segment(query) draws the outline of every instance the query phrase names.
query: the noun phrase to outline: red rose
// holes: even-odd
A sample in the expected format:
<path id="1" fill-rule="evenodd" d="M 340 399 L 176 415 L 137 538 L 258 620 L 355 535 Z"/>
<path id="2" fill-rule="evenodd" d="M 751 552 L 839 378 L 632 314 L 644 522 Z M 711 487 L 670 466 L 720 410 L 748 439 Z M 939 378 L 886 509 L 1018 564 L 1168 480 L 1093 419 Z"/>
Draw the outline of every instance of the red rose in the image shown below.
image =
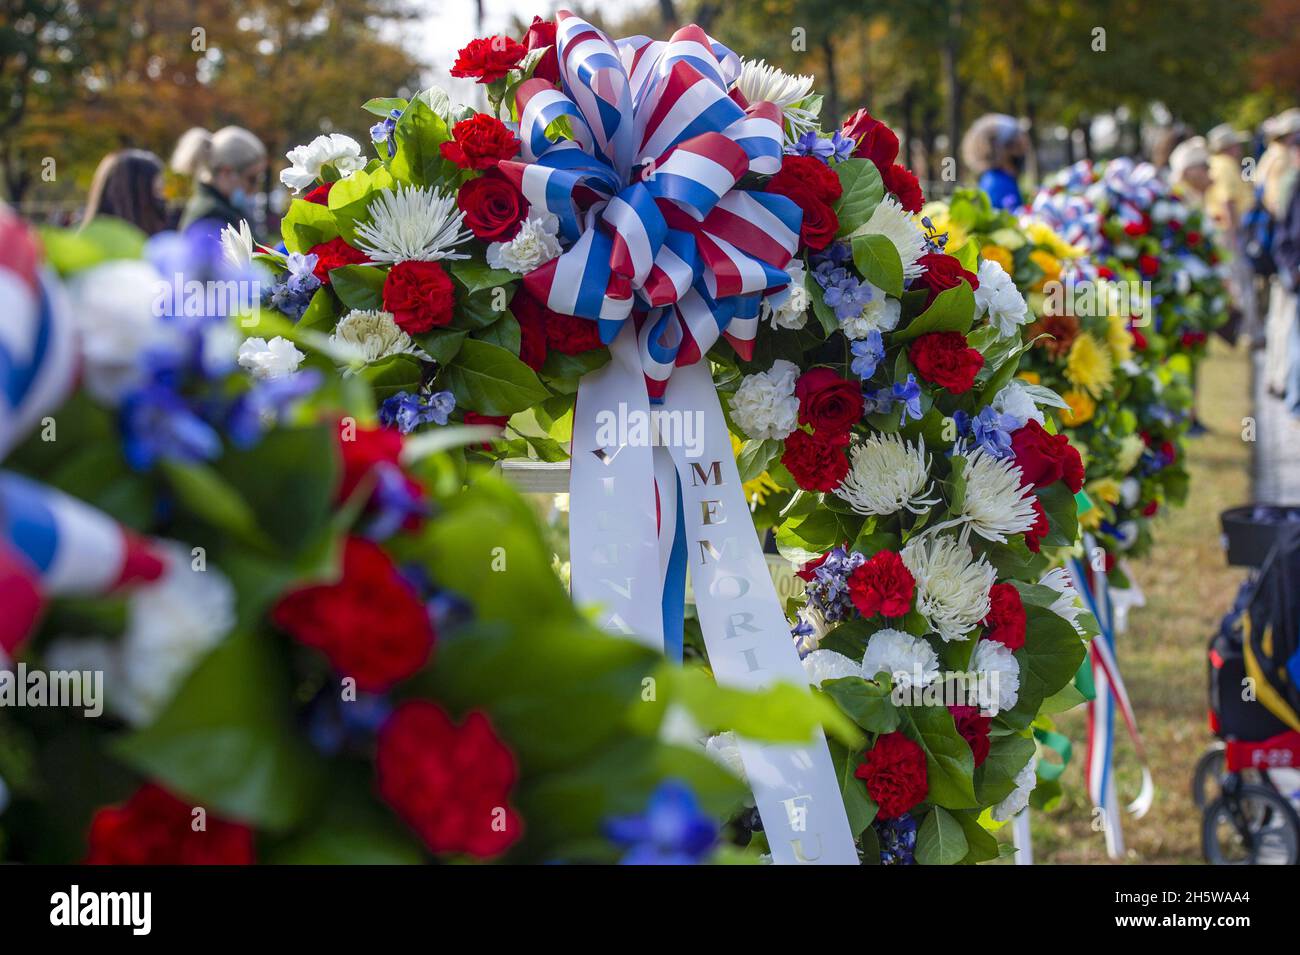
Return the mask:
<path id="1" fill-rule="evenodd" d="M 404 261 L 393 266 L 386 277 L 382 291 L 383 308 L 393 314 L 397 325 L 409 334 L 415 334 L 449 324 L 452 318 L 454 303 L 454 290 L 452 281 L 438 262 Z"/>
<path id="2" fill-rule="evenodd" d="M 985 628 L 985 638 L 1001 643 L 1014 652 L 1024 646 L 1027 621 L 1026 614 L 1019 592 L 1013 585 L 1006 583 L 997 583 L 990 588 L 990 612 L 984 620 Z"/>
<path id="3" fill-rule="evenodd" d="M 307 201 L 313 203 L 328 206 L 328 197 L 334 183 L 328 182 L 317 187 L 306 194 L 303 198 Z"/>
<path id="4" fill-rule="evenodd" d="M 799 429 L 787 436 L 781 461 L 794 478 L 800 487 L 806 490 L 828 492 L 838 486 L 848 472 L 849 464 L 845 451 L 850 440 L 847 432 L 812 435 Z"/>
<path id="5" fill-rule="evenodd" d="M 477 238 L 485 242 L 508 241 L 515 237 L 529 210 L 529 204 L 516 186 L 503 176 L 491 172 L 462 185 L 457 195 L 457 205 L 465 215 L 465 224 Z"/>
<path id="6" fill-rule="evenodd" d="M 925 755 L 921 747 L 900 732 L 896 731 L 879 737 L 871 750 L 866 753 L 864 761 L 855 771 L 855 777 L 864 780 L 868 794 L 879 808 L 879 819 L 893 819 L 903 814 L 925 799 L 928 792 Z"/>
<path id="7" fill-rule="evenodd" d="M 886 190 L 896 196 L 901 206 L 907 211 L 915 214 L 920 212 L 924 203 L 923 192 L 915 175 L 904 166 L 897 164 L 881 169 L 882 179 Z"/>
<path id="8" fill-rule="evenodd" d="M 977 769 L 986 759 L 990 750 L 989 730 L 992 718 L 980 714 L 979 710 L 976 706 L 953 705 L 947 707 L 953 717 L 956 730 L 970 746 L 974 759 L 974 765 Z"/>
<path id="9" fill-rule="evenodd" d="M 453 140 L 440 144 L 440 150 L 445 159 L 464 169 L 484 170 L 495 166 L 497 162 L 515 157 L 522 143 L 501 121 L 488 114 L 478 113 L 471 118 L 456 123 L 452 129 Z"/>
<path id="10" fill-rule="evenodd" d="M 1113 280 L 1115 277 L 1114 271 L 1108 267 L 1104 266 L 1098 266 L 1097 270 L 1099 277 L 1109 280 Z"/>
<path id="11" fill-rule="evenodd" d="M 973 291 L 980 286 L 976 275 L 963 267 L 959 260 L 952 256 L 941 253 L 928 253 L 919 258 L 918 262 L 926 271 L 915 281 L 928 290 L 927 307 L 941 292 L 958 286 L 963 280 L 969 283 Z"/>
<path id="12" fill-rule="evenodd" d="M 853 571 L 847 580 L 850 598 L 863 617 L 869 618 L 878 614 L 888 617 L 898 617 L 906 615 L 910 609 L 915 590 L 915 579 L 896 552 L 880 551 Z"/>
<path id="13" fill-rule="evenodd" d="M 1062 434 L 1050 434 L 1036 421 L 1032 419 L 1011 435 L 1013 453 L 1016 465 L 1021 469 L 1023 483 L 1037 488 L 1049 485 L 1062 479 L 1073 493 L 1078 493 L 1082 487 L 1084 471 L 1079 452 L 1071 446 L 1066 436 Z"/>
<path id="14" fill-rule="evenodd" d="M 527 52 L 526 47 L 503 35 L 473 40 L 458 52 L 457 58 L 450 71 L 451 76 L 462 78 L 472 78 L 481 83 L 490 83 L 503 77 L 523 59 Z"/>
<path id="15" fill-rule="evenodd" d="M 858 158 L 870 159 L 882 172 L 896 161 L 899 149 L 899 140 L 892 130 L 884 123 L 874 118 L 864 109 L 859 109 L 845 121 L 841 130 L 842 134 L 855 140 L 857 145 L 852 155 Z"/>
<path id="16" fill-rule="evenodd" d="M 841 377 L 829 368 L 813 368 L 799 377 L 795 389 L 795 395 L 799 402 L 799 422 L 811 426 L 815 431 L 844 432 L 861 419 L 864 408 L 860 385 Z"/>
<path id="17" fill-rule="evenodd" d="M 522 836 L 522 819 L 509 804 L 510 791 L 519 777 L 515 760 L 482 712 L 471 711 L 459 726 L 438 706 L 426 700 L 412 700 L 398 706 L 384 724 L 378 734 L 375 762 L 379 794 L 434 853 L 464 853 L 483 860 L 502 854 Z"/>
<path id="18" fill-rule="evenodd" d="M 1153 499 L 1144 506 L 1141 511 L 1142 515 L 1147 517 L 1151 517 L 1155 515 L 1159 508 L 1159 504 L 1157 500 Z"/>
<path id="19" fill-rule="evenodd" d="M 427 660 L 436 636 L 426 608 L 399 573 L 387 554 L 372 541 L 350 536 L 345 543 L 341 578 L 335 583 L 302 587 L 281 598 L 270 615 L 275 624 L 303 644 L 321 651 L 340 675 L 355 678 L 358 689 L 381 692 L 418 671 Z"/>
<path id="20" fill-rule="evenodd" d="M 206 829 L 196 831 L 193 827 L 193 807 L 154 783 L 146 783 L 121 806 L 100 808 L 91 819 L 87 864 L 126 865 L 245 865 L 254 863 L 253 832 L 249 827 L 206 814 Z"/>
<path id="21" fill-rule="evenodd" d="M 830 205 L 818 200 L 804 189 L 801 196 L 787 196 L 800 205 L 803 214 L 800 229 L 800 240 L 803 247 L 815 251 L 823 250 L 830 245 L 839 229 L 839 221 L 837 215 Z"/>
<path id="22" fill-rule="evenodd" d="M 394 429 L 347 426 L 340 419 L 339 426 L 339 445 L 343 459 L 343 471 L 339 489 L 336 496 L 337 503 L 342 503 L 349 499 L 374 468 L 386 465 L 398 468 L 402 442 L 402 435 Z"/>
<path id="23" fill-rule="evenodd" d="M 523 41 L 528 51 L 541 48 L 549 48 L 537 63 L 532 74 L 534 78 L 541 78 L 553 83 L 559 82 L 558 58 L 556 48 L 556 24 L 552 21 L 547 21 L 535 15 Z"/>
<path id="24" fill-rule="evenodd" d="M 309 249 L 309 253 L 317 255 L 317 261 L 313 271 L 316 277 L 324 284 L 330 284 L 329 271 L 343 266 L 357 264 L 369 264 L 369 259 L 365 253 L 351 246 L 340 236 L 320 244 Z"/>
<path id="25" fill-rule="evenodd" d="M 1050 532 L 1050 523 L 1040 501 L 1035 496 L 1031 501 L 1035 514 L 1035 521 L 1031 528 L 1024 533 L 1025 544 L 1032 553 L 1040 553 L 1042 539 Z"/>
<path id="26" fill-rule="evenodd" d="M 785 155 L 782 159 L 781 169 L 768 181 L 767 191 L 789 196 L 789 189 L 801 186 L 822 202 L 831 203 L 842 196 L 842 186 L 838 176 L 824 161 L 812 156 Z"/>
<path id="27" fill-rule="evenodd" d="M 1149 254 L 1144 253 L 1139 256 L 1138 263 L 1139 270 L 1145 277 L 1152 277 L 1156 275 L 1159 270 L 1159 259 Z"/>
<path id="28" fill-rule="evenodd" d="M 964 393 L 972 387 L 984 360 L 980 352 L 968 346 L 966 338 L 959 332 L 933 332 L 920 336 L 909 347 L 909 359 L 923 378 L 948 390 L 954 394 Z"/>

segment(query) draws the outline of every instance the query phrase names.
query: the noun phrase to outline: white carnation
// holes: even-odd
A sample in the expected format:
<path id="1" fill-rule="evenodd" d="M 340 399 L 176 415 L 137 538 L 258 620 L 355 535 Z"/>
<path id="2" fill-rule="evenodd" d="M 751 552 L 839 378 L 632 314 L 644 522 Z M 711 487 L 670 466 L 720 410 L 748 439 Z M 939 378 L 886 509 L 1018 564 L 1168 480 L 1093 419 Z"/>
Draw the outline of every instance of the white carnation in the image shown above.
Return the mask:
<path id="1" fill-rule="evenodd" d="M 295 192 L 299 192 L 311 186 L 321 177 L 322 167 L 332 163 L 339 173 L 345 177 L 364 167 L 366 163 L 359 143 L 344 134 L 334 133 L 317 137 L 308 144 L 298 146 L 288 152 L 287 156 L 292 166 L 280 172 L 280 182 Z"/>
<path id="2" fill-rule="evenodd" d="M 873 679 L 879 672 L 888 672 L 892 677 L 894 687 L 903 690 L 911 688 L 922 688 L 933 682 L 939 676 L 939 658 L 928 641 L 895 629 L 882 629 L 873 634 L 869 639 L 861 666 L 861 671 L 866 678 Z"/>
<path id="3" fill-rule="evenodd" d="M 946 641 L 965 639 L 971 630 L 988 615 L 990 608 L 989 591 L 996 579 L 996 571 L 983 556 L 976 561 L 969 546 L 946 534 L 913 538 L 903 549 L 900 556 L 916 581 L 916 607 L 932 628 Z"/>
<path id="4" fill-rule="evenodd" d="M 519 232 L 509 242 L 493 242 L 488 247 L 486 255 L 488 264 L 495 269 L 503 269 L 522 275 L 559 256 L 562 250 L 558 237 L 559 219 L 549 212 L 538 215 L 531 215 L 520 226 Z"/>
<path id="5" fill-rule="evenodd" d="M 784 439 L 797 428 L 799 403 L 793 392 L 799 369 L 791 362 L 777 359 L 769 371 L 746 376 L 729 402 L 733 421 L 752 439 Z"/>
<path id="6" fill-rule="evenodd" d="M 1013 709 L 1018 699 L 1020 668 L 1012 650 L 1000 642 L 985 639 L 978 642 L 971 662 L 971 670 L 976 673 L 980 709 L 991 716 Z"/>
<path id="7" fill-rule="evenodd" d="M 253 377 L 260 380 L 283 378 L 295 372 L 305 357 L 291 342 L 280 336 L 276 336 L 269 340 L 258 337 L 246 339 L 240 345 L 238 352 L 238 362 L 240 366 L 250 371 Z"/>
<path id="8" fill-rule="evenodd" d="M 721 766 L 742 781 L 749 782 L 741 755 L 736 734 L 732 731 L 727 731 L 720 734 L 710 737 L 705 744 L 705 752 L 714 762 Z"/>
<path id="9" fill-rule="evenodd" d="M 845 336 L 851 340 L 864 340 L 872 330 L 880 331 L 882 335 L 894 330 L 898 325 L 901 315 L 901 304 L 899 300 L 890 298 L 882 291 L 871 286 L 873 292 L 872 297 L 859 314 L 844 320 L 840 323 Z M 870 285 L 864 282 L 864 286 Z"/>
<path id="10" fill-rule="evenodd" d="M 1024 298 L 1016 287 L 1012 278 L 998 262 L 988 259 L 980 261 L 978 272 L 979 287 L 974 291 L 975 303 L 981 314 L 986 314 L 990 325 L 996 327 L 1001 338 L 1006 338 L 1019 335 L 1019 328 L 1029 320 L 1028 306 Z"/>
<path id="11" fill-rule="evenodd" d="M 785 268 L 790 277 L 790 283 L 785 294 L 763 297 L 761 304 L 761 317 L 769 320 L 773 328 L 800 329 L 804 327 L 807 321 L 807 311 L 809 300 L 805 284 L 806 273 L 802 260 L 796 258 Z"/>
<path id="12" fill-rule="evenodd" d="M 1028 806 L 1030 796 L 1037 782 L 1036 770 L 1037 756 L 1031 756 L 1030 761 L 1016 774 L 1014 790 L 993 808 L 991 814 L 995 821 L 1004 822 L 1012 818 Z"/>
<path id="13" fill-rule="evenodd" d="M 802 662 L 811 685 L 818 686 L 825 681 L 853 676 L 861 677 L 864 673 L 862 667 L 849 658 L 835 651 L 819 649 L 806 654 Z"/>
<path id="14" fill-rule="evenodd" d="M 999 413 L 1015 419 L 1021 428 L 1030 419 L 1043 425 L 1045 417 L 1030 394 L 1019 380 L 1012 379 L 997 393 L 990 405 Z"/>

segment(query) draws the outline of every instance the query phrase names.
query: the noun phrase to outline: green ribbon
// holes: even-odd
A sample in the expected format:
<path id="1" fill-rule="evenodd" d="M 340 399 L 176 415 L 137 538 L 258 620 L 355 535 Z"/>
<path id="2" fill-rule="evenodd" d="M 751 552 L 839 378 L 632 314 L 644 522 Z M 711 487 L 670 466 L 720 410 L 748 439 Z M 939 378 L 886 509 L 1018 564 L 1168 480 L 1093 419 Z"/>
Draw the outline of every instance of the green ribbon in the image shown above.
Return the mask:
<path id="1" fill-rule="evenodd" d="M 1058 779 L 1066 769 L 1072 756 L 1072 746 L 1068 737 L 1058 732 L 1039 728 L 1035 728 L 1033 732 L 1036 739 L 1042 746 L 1055 753 L 1060 759 L 1060 763 L 1040 760 L 1037 765 L 1037 775 L 1040 780 L 1049 782 Z"/>

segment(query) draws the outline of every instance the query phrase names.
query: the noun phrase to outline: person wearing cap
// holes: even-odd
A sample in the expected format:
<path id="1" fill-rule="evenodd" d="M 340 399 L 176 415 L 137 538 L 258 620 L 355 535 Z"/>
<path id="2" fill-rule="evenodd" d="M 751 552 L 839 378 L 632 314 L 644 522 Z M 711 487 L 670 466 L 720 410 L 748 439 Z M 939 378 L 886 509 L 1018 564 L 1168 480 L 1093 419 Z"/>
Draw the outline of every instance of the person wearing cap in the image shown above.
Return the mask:
<path id="1" fill-rule="evenodd" d="M 962 139 L 961 148 L 963 161 L 969 171 L 978 177 L 977 185 L 989 198 L 994 209 L 1014 211 L 1024 205 L 1018 183 L 1019 176 L 1023 174 L 1030 146 L 1028 138 L 1014 117 L 1003 114 L 986 114 L 975 121 Z"/>
<path id="2" fill-rule="evenodd" d="M 1256 178 L 1262 206 L 1276 224 L 1284 218 L 1291 192 L 1297 179 L 1297 164 L 1288 140 L 1300 131 L 1300 108 L 1290 108 L 1265 121 L 1262 128 L 1268 144 L 1257 165 Z M 1267 316 L 1264 373 L 1264 385 L 1269 394 L 1280 397 L 1285 394 L 1290 330 L 1297 311 L 1297 297 L 1275 273 L 1269 280 L 1269 300 Z"/>
<path id="3" fill-rule="evenodd" d="M 1283 217 L 1276 230 L 1273 252 L 1279 279 L 1294 294 L 1300 286 L 1300 190 L 1293 188 Z M 1287 351 L 1284 398 L 1287 409 L 1293 416 L 1300 418 L 1300 309 L 1293 306 L 1287 331 Z M 1286 138 L 1293 164 L 1300 165 L 1300 130 L 1289 134 Z"/>

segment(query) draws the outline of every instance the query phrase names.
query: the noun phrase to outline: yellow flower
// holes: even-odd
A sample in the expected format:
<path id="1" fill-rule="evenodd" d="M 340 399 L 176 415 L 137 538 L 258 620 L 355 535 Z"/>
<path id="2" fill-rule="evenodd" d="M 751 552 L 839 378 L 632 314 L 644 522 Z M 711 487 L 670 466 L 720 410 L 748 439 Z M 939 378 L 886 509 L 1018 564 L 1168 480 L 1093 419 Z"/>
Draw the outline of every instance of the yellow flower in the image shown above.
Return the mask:
<path id="1" fill-rule="evenodd" d="M 999 228 L 990 235 L 990 239 L 993 243 L 1004 247 L 1013 252 L 1024 246 L 1025 240 L 1021 232 L 1016 228 Z"/>
<path id="2" fill-rule="evenodd" d="M 1088 495 L 1093 498 L 1102 500 L 1112 505 L 1117 504 L 1121 498 L 1121 488 L 1119 482 L 1109 476 L 1090 482 L 1086 487 Z"/>
<path id="3" fill-rule="evenodd" d="M 914 217 L 917 228 L 924 231 L 925 227 L 921 223 L 922 218 L 929 218 L 936 232 L 948 234 L 947 249 L 957 249 L 966 242 L 968 234 L 964 228 L 951 221 L 948 207 L 946 203 L 935 201 L 924 206 L 919 214 Z"/>
<path id="4" fill-rule="evenodd" d="M 981 251 L 982 258 L 998 263 L 1009 275 L 1014 273 L 1014 261 L 1011 252 L 1001 246 L 994 244 L 984 245 Z"/>
<path id="5" fill-rule="evenodd" d="M 1129 329 L 1127 320 L 1120 315 L 1112 315 L 1108 317 L 1107 344 L 1110 349 L 1117 364 L 1127 361 L 1132 358 L 1134 339 Z"/>
<path id="6" fill-rule="evenodd" d="M 1061 414 L 1062 423 L 1067 427 L 1077 427 L 1092 419 L 1096 410 L 1096 403 L 1091 396 L 1085 392 L 1072 389 L 1061 396 L 1069 404 L 1069 409 L 1062 409 Z"/>
<path id="7" fill-rule="evenodd" d="M 1108 348 L 1087 332 L 1080 332 L 1070 347 L 1066 364 L 1065 377 L 1078 388 L 1086 391 L 1095 399 L 1110 388 L 1113 380 L 1113 365 L 1111 353 Z"/>
<path id="8" fill-rule="evenodd" d="M 1027 224 L 1026 231 L 1029 238 L 1035 245 L 1046 247 L 1058 258 L 1067 259 L 1080 257 L 1084 254 L 1085 250 L 1079 247 L 1070 245 L 1049 226 L 1041 221 L 1032 221 Z"/>
<path id="9" fill-rule="evenodd" d="M 1034 286 L 1038 290 L 1042 290 L 1047 284 L 1059 281 L 1061 273 L 1061 261 L 1046 250 L 1036 249 L 1030 252 L 1030 260 L 1041 268 L 1044 274 L 1040 281 Z"/>
<path id="10" fill-rule="evenodd" d="M 1038 373 L 1031 371 L 1023 371 L 1018 374 L 1018 378 L 1030 384 L 1041 384 L 1041 378 Z"/>
<path id="11" fill-rule="evenodd" d="M 1116 465 L 1116 473 L 1127 474 L 1137 464 L 1145 448 L 1145 444 L 1139 435 L 1129 434 L 1122 439 L 1120 450 L 1117 456 Z"/>
<path id="12" fill-rule="evenodd" d="M 1081 529 L 1089 531 L 1094 531 L 1098 529 L 1103 519 L 1102 507 L 1095 506 L 1079 516 L 1079 522 Z"/>
<path id="13" fill-rule="evenodd" d="M 746 500 L 752 505 L 762 505 L 766 501 L 768 494 L 782 490 L 781 486 L 774 481 L 769 473 L 765 471 L 755 478 L 743 483 L 742 487 Z M 730 436 L 733 454 L 738 457 L 743 445 L 741 441 L 733 434 Z"/>

